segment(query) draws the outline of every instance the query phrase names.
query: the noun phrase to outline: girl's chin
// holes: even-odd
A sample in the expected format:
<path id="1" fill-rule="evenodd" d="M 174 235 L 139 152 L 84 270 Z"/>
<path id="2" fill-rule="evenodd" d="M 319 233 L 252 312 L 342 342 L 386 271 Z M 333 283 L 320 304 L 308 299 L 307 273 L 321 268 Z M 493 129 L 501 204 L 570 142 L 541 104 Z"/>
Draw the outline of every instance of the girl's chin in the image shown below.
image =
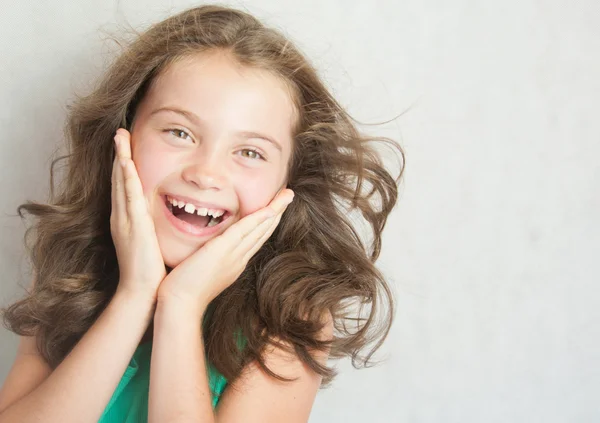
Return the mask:
<path id="1" fill-rule="evenodd" d="M 159 238 L 159 245 L 167 273 L 167 274 L 177 266 L 198 251 L 205 243 L 191 248 L 175 242 L 167 242 L 163 245 Z"/>
<path id="2" fill-rule="evenodd" d="M 231 216 L 226 224 L 224 228 L 209 237 L 204 238 L 195 242 L 194 240 L 188 241 L 176 236 L 171 232 L 171 228 L 164 230 L 159 226 L 159 222 L 155 222 L 156 232 L 157 238 L 163 259 L 166 268 L 167 274 L 177 266 L 200 249 L 210 240 L 220 235 L 230 226 L 240 219 L 238 216 Z"/>
<path id="3" fill-rule="evenodd" d="M 186 254 L 173 254 L 173 250 L 170 254 L 163 254 L 163 261 L 164 261 L 167 274 L 193 254 L 193 252 Z"/>

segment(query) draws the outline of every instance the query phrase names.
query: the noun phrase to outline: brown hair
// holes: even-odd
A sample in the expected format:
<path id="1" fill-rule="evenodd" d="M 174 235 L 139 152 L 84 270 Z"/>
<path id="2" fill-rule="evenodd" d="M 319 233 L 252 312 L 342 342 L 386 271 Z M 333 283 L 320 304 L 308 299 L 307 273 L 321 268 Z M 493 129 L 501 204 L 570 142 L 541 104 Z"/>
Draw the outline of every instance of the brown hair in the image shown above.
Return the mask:
<path id="1" fill-rule="evenodd" d="M 4 324 L 18 335 L 37 335 L 39 351 L 53 369 L 60 363 L 104 309 L 118 286 L 118 264 L 109 226 L 111 207 L 111 171 L 114 152 L 112 137 L 118 127 L 130 128 L 137 106 L 154 79 L 172 63 L 200 52 L 218 49 L 228 51 L 241 65 L 266 70 L 285 81 L 293 98 L 297 113 L 288 180 L 295 197 L 272 236 L 251 260 L 240 277 L 210 304 L 204 333 L 207 359 L 230 381 L 235 379 L 247 363 L 256 360 L 267 373 L 279 378 L 264 365 L 263 356 L 266 346 L 275 343 L 294 352 L 328 384 L 336 374 L 335 370 L 316 361 L 309 352 L 330 347 L 330 357 L 350 356 L 355 367 L 366 366 L 388 334 L 393 318 L 393 295 L 374 263 L 380 254 L 382 230 L 397 199 L 399 182 L 404 170 L 404 151 L 394 140 L 361 135 L 346 110 L 332 97 L 306 58 L 280 32 L 266 27 L 246 12 L 219 6 L 203 6 L 184 11 L 150 27 L 125 48 L 90 95 L 79 97 L 69 109 L 65 130 L 70 152 L 52 161 L 50 201 L 46 204 L 28 201 L 16 209 L 23 219 L 22 209 L 38 217 L 37 223 L 26 231 L 24 243 L 35 228 L 34 246 L 27 245 L 36 281 L 28 296 L 3 310 Z M 402 156 L 402 166 L 395 180 L 385 168 L 376 145 L 390 144 Z M 370 224 L 373 236 L 368 249 L 348 218 L 354 210 Z M 325 313 L 330 312 L 334 322 L 334 339 L 328 342 L 318 339 Z M 59 194 L 54 195 L 54 165 L 67 158 L 67 170 Z M 240 331 L 246 342 L 240 351 L 235 332 Z"/>

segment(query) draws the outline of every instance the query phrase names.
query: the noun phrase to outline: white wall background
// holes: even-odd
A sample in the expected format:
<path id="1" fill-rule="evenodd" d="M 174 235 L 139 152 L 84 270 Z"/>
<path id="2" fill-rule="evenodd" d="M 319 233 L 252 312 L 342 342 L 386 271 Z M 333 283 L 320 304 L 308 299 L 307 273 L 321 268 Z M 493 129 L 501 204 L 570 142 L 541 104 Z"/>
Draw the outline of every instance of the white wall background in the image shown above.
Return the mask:
<path id="1" fill-rule="evenodd" d="M 379 367 L 358 371 L 341 361 L 339 377 L 332 388 L 319 392 L 310 422 L 600 422 L 600 267 L 600 120 L 597 116 L 600 93 L 600 5 L 594 1 L 414 1 L 292 1 L 258 0 L 232 5 L 245 7 L 269 24 L 282 28 L 309 54 L 344 105 L 362 122 L 384 121 L 413 106 L 398 122 L 368 130 L 400 139 L 407 153 L 407 167 L 400 202 L 389 222 L 380 264 L 396 290 L 398 311 L 394 327 L 379 357 L 388 359 Z M 103 43 L 101 30 L 114 31 L 116 22 L 140 28 L 196 3 L 188 1 L 123 0 L 119 1 L 4 2 L 0 16 L 0 166 L 3 191 L 1 209 L 1 296 L 3 306 L 23 292 L 18 285 L 28 283 L 22 238 L 25 228 L 15 214 L 16 206 L 28 199 L 45 200 L 50 156 L 60 139 L 66 103 L 74 90 L 85 91 L 110 57 L 111 46 Z M 5 378 L 16 352 L 17 337 L 3 329 L 0 333 L 0 382 Z"/>

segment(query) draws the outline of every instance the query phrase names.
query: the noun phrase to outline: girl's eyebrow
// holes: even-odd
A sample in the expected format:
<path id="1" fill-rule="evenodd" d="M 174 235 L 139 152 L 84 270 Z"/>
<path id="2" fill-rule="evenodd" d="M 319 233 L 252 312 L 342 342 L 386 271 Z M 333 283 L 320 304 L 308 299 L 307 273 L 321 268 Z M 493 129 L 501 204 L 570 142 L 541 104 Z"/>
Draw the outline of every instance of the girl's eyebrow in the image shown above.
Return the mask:
<path id="1" fill-rule="evenodd" d="M 158 113 L 163 112 L 169 112 L 179 114 L 181 115 L 198 126 L 201 126 L 202 123 L 200 118 L 192 112 L 181 109 L 174 107 L 161 107 L 154 110 L 148 115 L 152 116 Z M 260 138 L 271 143 L 276 148 L 280 151 L 282 151 L 282 147 L 280 143 L 274 138 L 261 133 L 256 132 L 252 131 L 241 131 L 236 133 L 239 137 L 246 138 Z"/>
<path id="2" fill-rule="evenodd" d="M 273 138 L 263 134 L 251 131 L 241 131 L 236 134 L 243 138 L 259 138 L 269 142 L 277 149 L 281 152 L 282 148 L 279 142 L 278 142 Z"/>

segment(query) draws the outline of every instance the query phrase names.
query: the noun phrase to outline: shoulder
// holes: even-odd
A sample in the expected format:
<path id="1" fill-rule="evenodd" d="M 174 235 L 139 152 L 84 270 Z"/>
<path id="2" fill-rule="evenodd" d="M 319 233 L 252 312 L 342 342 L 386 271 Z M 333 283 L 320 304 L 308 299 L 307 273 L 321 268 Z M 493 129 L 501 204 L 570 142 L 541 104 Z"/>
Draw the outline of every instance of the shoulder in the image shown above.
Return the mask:
<path id="1" fill-rule="evenodd" d="M 294 351 L 294 346 L 290 343 L 283 340 L 277 337 L 271 337 L 272 343 L 267 346 L 264 356 L 265 364 L 274 372 L 286 378 L 293 378 L 301 376 L 307 372 L 307 367 L 297 355 Z M 319 320 L 322 327 L 316 338 L 320 341 L 327 341 L 332 340 L 334 327 L 333 322 L 333 318 L 330 312 L 326 311 L 321 314 Z M 316 361 L 324 365 L 327 361 L 329 354 L 329 350 L 323 351 L 314 349 L 309 352 Z"/>
<path id="2" fill-rule="evenodd" d="M 311 369 L 295 352 L 294 346 L 274 336 L 263 354 L 264 363 L 273 373 L 292 381 L 282 381 L 273 377 L 265 371 L 259 363 L 255 361 L 248 364 L 242 371 L 241 375 L 225 391 L 219 403 L 217 410 L 218 421 L 245 421 L 276 422 L 285 421 L 290 423 L 307 421 L 315 398 L 321 383 L 322 377 Z M 327 311 L 322 314 L 320 320 L 322 327 L 317 338 L 322 341 L 331 340 L 333 336 L 333 319 L 331 313 Z M 323 365 L 327 362 L 329 351 L 314 350 L 310 353 L 316 361 Z"/>

